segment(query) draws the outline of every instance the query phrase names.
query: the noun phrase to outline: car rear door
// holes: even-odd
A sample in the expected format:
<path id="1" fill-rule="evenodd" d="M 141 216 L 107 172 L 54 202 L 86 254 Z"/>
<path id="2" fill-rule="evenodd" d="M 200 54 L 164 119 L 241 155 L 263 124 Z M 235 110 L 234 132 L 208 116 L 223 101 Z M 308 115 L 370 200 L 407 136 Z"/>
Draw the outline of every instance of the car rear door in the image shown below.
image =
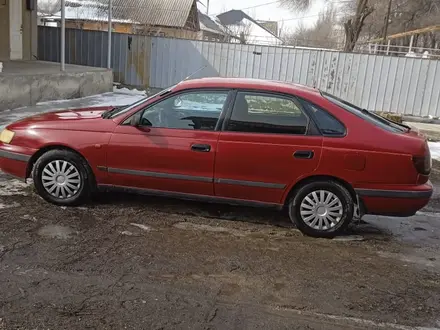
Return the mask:
<path id="1" fill-rule="evenodd" d="M 187 194 L 206 195 L 213 195 L 213 182 L 214 162 L 219 134 L 218 124 L 228 100 L 229 90 L 216 90 L 205 89 L 179 92 L 178 94 L 172 94 L 138 113 L 141 117 L 141 125 L 137 127 L 132 126 L 129 118 L 116 128 L 109 142 L 107 157 L 108 184 L 118 186 Z"/>
<path id="2" fill-rule="evenodd" d="M 283 197 L 296 181 L 313 173 L 318 166 L 321 154 L 322 138 L 313 123 L 309 118 L 299 102 L 292 96 L 275 93 L 247 91 L 237 91 L 233 106 L 224 122 L 222 131 L 218 142 L 214 176 L 215 188 L 215 195 L 218 197 L 245 200 L 273 204 L 278 204 L 282 202 Z"/>

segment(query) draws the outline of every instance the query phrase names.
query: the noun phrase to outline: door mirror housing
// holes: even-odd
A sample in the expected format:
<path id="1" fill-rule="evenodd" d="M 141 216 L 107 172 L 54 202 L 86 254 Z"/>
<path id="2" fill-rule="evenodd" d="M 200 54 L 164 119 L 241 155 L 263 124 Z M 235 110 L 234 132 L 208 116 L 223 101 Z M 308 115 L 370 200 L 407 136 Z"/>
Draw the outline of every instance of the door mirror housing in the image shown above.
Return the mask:
<path id="1" fill-rule="evenodd" d="M 149 132 L 151 131 L 150 127 L 143 125 L 142 126 L 141 120 L 142 116 L 142 112 L 139 112 L 137 113 L 131 117 L 130 121 L 130 125 L 140 130 L 145 132 Z"/>
<path id="2" fill-rule="evenodd" d="M 140 125 L 141 117 L 142 113 L 140 112 L 138 112 L 132 116 L 130 120 L 130 125 L 134 127 L 139 127 Z"/>

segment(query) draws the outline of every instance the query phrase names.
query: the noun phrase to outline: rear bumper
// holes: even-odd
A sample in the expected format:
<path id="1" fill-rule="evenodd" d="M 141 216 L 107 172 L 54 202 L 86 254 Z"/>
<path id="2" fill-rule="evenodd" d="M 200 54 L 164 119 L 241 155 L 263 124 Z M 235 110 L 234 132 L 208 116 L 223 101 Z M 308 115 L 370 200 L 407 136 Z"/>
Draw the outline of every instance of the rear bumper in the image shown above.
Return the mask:
<path id="1" fill-rule="evenodd" d="M 405 217 L 413 215 L 428 204 L 433 193 L 433 188 L 430 182 L 422 185 L 399 187 L 399 189 L 378 189 L 368 188 L 364 189 L 360 188 L 355 190 L 363 204 L 365 214 L 382 215 Z"/>
<path id="2" fill-rule="evenodd" d="M 28 163 L 31 157 L 30 154 L 23 153 L 23 151 L 17 152 L 14 150 L 14 147 L 9 146 L 9 150 L 3 147 L 5 146 L 0 143 L 0 170 L 6 173 L 14 176 L 20 178 L 25 179 Z"/>

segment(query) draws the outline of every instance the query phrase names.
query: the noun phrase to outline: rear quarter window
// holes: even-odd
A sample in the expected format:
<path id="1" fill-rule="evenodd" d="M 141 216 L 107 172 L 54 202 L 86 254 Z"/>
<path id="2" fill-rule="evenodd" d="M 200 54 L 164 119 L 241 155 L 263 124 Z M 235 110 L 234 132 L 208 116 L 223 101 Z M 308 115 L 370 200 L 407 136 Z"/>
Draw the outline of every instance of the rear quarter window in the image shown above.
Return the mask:
<path id="1" fill-rule="evenodd" d="M 344 125 L 337 119 L 332 115 L 325 110 L 318 106 L 306 100 L 302 99 L 301 98 L 301 102 L 305 104 L 308 108 L 318 128 L 322 135 L 326 136 L 335 137 L 341 137 L 346 135 L 346 129 Z"/>

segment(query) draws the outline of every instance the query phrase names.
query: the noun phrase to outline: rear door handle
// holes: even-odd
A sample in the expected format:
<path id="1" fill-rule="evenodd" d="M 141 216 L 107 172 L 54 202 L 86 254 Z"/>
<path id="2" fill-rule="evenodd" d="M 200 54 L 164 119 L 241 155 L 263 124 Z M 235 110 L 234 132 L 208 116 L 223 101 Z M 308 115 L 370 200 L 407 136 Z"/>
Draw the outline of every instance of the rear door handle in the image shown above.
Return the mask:
<path id="1" fill-rule="evenodd" d="M 314 156 L 314 152 L 312 151 L 296 151 L 293 156 L 296 158 L 301 159 L 312 159 Z"/>
<path id="2" fill-rule="evenodd" d="M 211 148 L 211 146 L 207 144 L 194 144 L 191 146 L 191 150 L 199 152 L 210 152 Z"/>

